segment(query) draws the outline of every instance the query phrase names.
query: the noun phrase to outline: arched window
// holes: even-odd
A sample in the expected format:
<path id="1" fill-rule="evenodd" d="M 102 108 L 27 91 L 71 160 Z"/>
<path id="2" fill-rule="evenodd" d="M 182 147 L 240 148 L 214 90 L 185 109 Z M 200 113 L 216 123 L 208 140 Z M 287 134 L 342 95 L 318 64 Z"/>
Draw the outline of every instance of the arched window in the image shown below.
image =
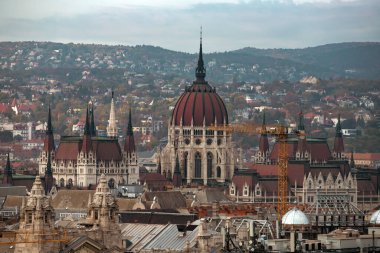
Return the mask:
<path id="1" fill-rule="evenodd" d="M 207 155 L 207 176 L 208 178 L 212 178 L 213 174 L 212 176 L 212 168 L 213 156 L 211 152 L 208 152 Z"/>
<path id="2" fill-rule="evenodd" d="M 186 151 L 184 154 L 183 164 L 184 162 L 183 166 L 184 172 L 184 178 L 187 178 L 187 172 L 188 160 L 187 162 L 188 158 L 188 154 Z"/>
<path id="3" fill-rule="evenodd" d="M 68 181 L 67 185 L 70 189 L 73 185 L 73 180 L 70 178 Z"/>
<path id="4" fill-rule="evenodd" d="M 217 177 L 220 178 L 221 176 L 221 168 L 218 166 L 216 170 L 217 172 Z"/>
<path id="5" fill-rule="evenodd" d="M 60 180 L 60 187 L 64 187 L 65 181 L 62 177 Z"/>
<path id="6" fill-rule="evenodd" d="M 115 181 L 112 177 L 108 182 L 108 184 L 109 188 L 113 189 L 115 186 Z"/>
<path id="7" fill-rule="evenodd" d="M 311 189 L 312 187 L 312 182 L 310 180 L 308 183 L 308 188 Z"/>
<path id="8" fill-rule="evenodd" d="M 201 178 L 202 173 L 201 164 L 201 155 L 198 151 L 195 155 L 195 178 Z"/>

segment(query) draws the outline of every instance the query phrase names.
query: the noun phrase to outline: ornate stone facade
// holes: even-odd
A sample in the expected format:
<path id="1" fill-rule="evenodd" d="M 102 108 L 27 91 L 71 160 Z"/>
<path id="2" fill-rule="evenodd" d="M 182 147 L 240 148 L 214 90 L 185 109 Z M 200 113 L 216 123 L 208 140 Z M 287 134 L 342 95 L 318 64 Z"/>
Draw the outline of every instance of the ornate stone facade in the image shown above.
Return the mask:
<path id="1" fill-rule="evenodd" d="M 39 171 L 40 175 L 44 175 L 48 164 L 48 155 L 50 152 L 52 172 L 55 184 L 61 187 L 71 187 L 73 186 L 85 188 L 96 185 L 101 174 L 105 173 L 108 184 L 111 188 L 115 187 L 119 184 L 131 183 L 137 183 L 139 178 L 139 169 L 137 156 L 135 150 L 135 146 L 131 120 L 131 112 L 130 110 L 129 121 L 125 139 L 125 144 L 123 149 L 114 135 L 107 137 L 101 137 L 96 135 L 96 130 L 94 122 L 94 111 L 92 107 L 91 114 L 91 124 L 87 110 L 85 127 L 83 136 L 62 136 L 59 145 L 55 150 L 54 143 L 52 126 L 51 122 L 50 109 L 49 108 L 48 127 L 46 134 L 44 146 L 39 159 Z M 112 121 L 116 122 L 114 115 L 112 115 Z M 111 114 L 113 114 L 114 107 L 111 107 Z"/>
<path id="2" fill-rule="evenodd" d="M 16 236 L 16 241 L 20 242 L 15 245 L 15 253 L 21 253 L 25 252 L 34 253 L 54 253 L 59 252 L 59 242 L 53 241 L 61 238 L 60 235 L 54 228 L 54 221 L 55 214 L 51 204 L 51 197 L 45 195 L 45 190 L 42 184 L 39 176 L 37 176 L 32 188 L 29 196 L 23 199 L 20 214 L 20 218 L 19 229 Z"/>
<path id="3" fill-rule="evenodd" d="M 202 52 L 202 44 L 201 42 L 198 64 L 196 71 L 196 79 L 191 86 L 186 88 L 184 93 L 180 96 L 172 113 L 172 117 L 169 123 L 168 132 L 168 145 L 158 154 L 161 165 L 161 174 L 172 180 L 174 174 L 177 154 L 179 158 L 182 182 L 186 184 L 195 183 L 207 184 L 222 183 L 230 181 L 239 160 L 232 141 L 231 133 L 226 131 L 216 131 L 212 129 L 212 125 L 219 125 L 224 126 L 228 125 L 228 116 L 226 108 L 222 100 L 213 88 L 205 81 L 206 71 L 204 67 Z"/>

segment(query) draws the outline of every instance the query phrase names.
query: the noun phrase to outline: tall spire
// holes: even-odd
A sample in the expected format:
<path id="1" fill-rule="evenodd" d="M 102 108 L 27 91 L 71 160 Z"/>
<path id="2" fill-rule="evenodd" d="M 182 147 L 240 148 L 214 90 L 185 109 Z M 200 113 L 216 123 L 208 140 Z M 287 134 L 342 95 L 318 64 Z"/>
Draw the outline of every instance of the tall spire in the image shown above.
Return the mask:
<path id="1" fill-rule="evenodd" d="M 355 168 L 355 163 L 353 150 L 351 151 L 350 166 L 351 168 Z"/>
<path id="2" fill-rule="evenodd" d="M 341 159 L 339 158 L 344 158 L 344 147 L 342 131 L 341 127 L 340 114 L 338 116 L 338 121 L 336 127 L 336 132 L 335 136 L 333 154 L 334 154 L 334 158 Z"/>
<path id="3" fill-rule="evenodd" d="M 127 154 L 131 156 L 135 151 L 135 144 L 134 140 L 132 124 L 131 111 L 131 106 L 129 109 L 129 114 L 128 119 L 129 117 L 128 124 L 126 134 L 125 142 L 124 146 L 124 150 Z"/>
<path id="4" fill-rule="evenodd" d="M 89 115 L 89 109 L 87 106 L 86 112 L 86 116 L 84 130 L 84 135 L 89 135 L 90 133 L 90 128 L 89 117 L 88 113 Z"/>
<path id="5" fill-rule="evenodd" d="M 47 152 L 51 152 L 53 151 L 55 147 L 54 143 L 54 139 L 52 123 L 51 118 L 51 109 L 49 104 L 48 115 L 47 126 L 46 133 L 44 141 L 44 151 Z"/>
<path id="6" fill-rule="evenodd" d="M 94 119 L 94 108 L 92 103 L 90 110 L 90 135 L 92 136 L 96 136 L 96 127 Z"/>
<path id="7" fill-rule="evenodd" d="M 200 37 L 200 44 L 199 55 L 198 62 L 196 70 L 196 81 L 199 82 L 203 83 L 205 82 L 206 70 L 204 66 L 203 56 L 202 47 L 202 28 L 201 26 Z"/>
<path id="8" fill-rule="evenodd" d="M 51 109 L 49 104 L 48 114 L 48 118 L 47 127 L 46 133 L 47 135 L 49 134 L 53 134 L 53 131 L 51 119 Z"/>
<path id="9" fill-rule="evenodd" d="M 301 110 L 299 114 L 299 118 L 298 129 L 300 131 L 304 131 L 305 129 L 304 122 L 303 111 Z"/>
<path id="10" fill-rule="evenodd" d="M 45 173 L 44 184 L 45 182 L 45 194 L 49 194 L 53 186 L 53 174 L 51 166 L 51 155 L 52 154 L 48 153 L 48 159 L 46 168 Z"/>
<path id="11" fill-rule="evenodd" d="M 126 135 L 127 133 L 127 136 L 133 136 L 132 120 L 131 117 L 131 106 L 129 109 L 129 115 L 128 120 L 127 131 Z"/>
<path id="12" fill-rule="evenodd" d="M 173 185 L 176 187 L 180 187 L 182 182 L 182 179 L 180 170 L 180 166 L 178 154 L 176 156 L 176 162 L 174 171 L 173 176 Z"/>
<path id="13" fill-rule="evenodd" d="M 266 127 L 266 115 L 264 110 L 263 115 L 263 117 L 262 130 L 259 142 L 259 150 L 262 154 L 264 156 L 265 154 L 265 157 L 268 150 L 269 152 L 269 144 L 267 136 Z"/>
<path id="14" fill-rule="evenodd" d="M 338 116 L 338 121 L 336 127 L 336 133 L 335 137 L 342 137 L 342 130 L 341 126 L 340 113 Z"/>
<path id="15" fill-rule="evenodd" d="M 114 96 L 114 92 L 112 89 L 111 96 L 112 96 L 111 101 L 110 115 L 109 119 L 109 123 L 107 127 L 107 133 L 108 137 L 117 138 L 117 134 L 116 115 L 115 111 Z"/>
<path id="16" fill-rule="evenodd" d="M 2 183 L 5 184 L 9 185 L 13 185 L 13 174 L 10 162 L 10 156 L 8 152 L 7 158 L 6 167 L 5 166 L 4 173 Z"/>
<path id="17" fill-rule="evenodd" d="M 52 175 L 51 160 L 51 155 L 52 154 L 48 153 L 48 157 L 46 169 L 45 173 L 45 177 L 47 175 Z"/>
<path id="18" fill-rule="evenodd" d="M 89 111 L 87 106 L 86 115 L 86 120 L 84 130 L 83 140 L 82 145 L 82 152 L 87 153 L 92 149 L 91 142 L 90 130 L 89 121 Z"/>

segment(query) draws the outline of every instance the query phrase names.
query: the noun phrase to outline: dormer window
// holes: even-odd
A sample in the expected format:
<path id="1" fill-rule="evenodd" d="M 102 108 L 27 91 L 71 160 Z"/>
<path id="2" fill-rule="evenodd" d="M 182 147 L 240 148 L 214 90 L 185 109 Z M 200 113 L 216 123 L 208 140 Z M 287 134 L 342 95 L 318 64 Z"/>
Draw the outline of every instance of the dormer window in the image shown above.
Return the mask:
<path id="1" fill-rule="evenodd" d="M 249 187 L 248 186 L 244 186 L 243 192 L 243 196 L 248 196 L 249 194 Z"/>
<path id="2" fill-rule="evenodd" d="M 235 195 L 235 188 L 233 184 L 230 189 L 230 195 Z"/>

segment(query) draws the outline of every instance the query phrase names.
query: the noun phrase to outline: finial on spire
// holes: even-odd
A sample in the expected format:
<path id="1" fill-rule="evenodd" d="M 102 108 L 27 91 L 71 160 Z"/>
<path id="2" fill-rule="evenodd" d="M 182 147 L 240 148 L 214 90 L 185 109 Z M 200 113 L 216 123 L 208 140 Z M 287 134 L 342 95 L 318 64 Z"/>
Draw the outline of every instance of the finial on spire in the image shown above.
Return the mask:
<path id="1" fill-rule="evenodd" d="M 202 25 L 200 28 L 200 43 L 202 46 Z"/>
<path id="2" fill-rule="evenodd" d="M 91 103 L 90 112 L 90 135 L 92 136 L 96 136 L 96 127 L 94 117 L 94 108 L 93 103 Z"/>
<path id="3" fill-rule="evenodd" d="M 201 26 L 200 35 L 200 46 L 199 55 L 198 64 L 196 70 L 196 81 L 201 82 L 205 82 L 206 71 L 204 65 L 203 57 L 202 46 L 202 28 Z"/>
<path id="4" fill-rule="evenodd" d="M 132 120 L 131 117 L 131 107 L 129 107 L 129 115 L 128 119 L 127 132 L 127 136 L 133 136 Z"/>

